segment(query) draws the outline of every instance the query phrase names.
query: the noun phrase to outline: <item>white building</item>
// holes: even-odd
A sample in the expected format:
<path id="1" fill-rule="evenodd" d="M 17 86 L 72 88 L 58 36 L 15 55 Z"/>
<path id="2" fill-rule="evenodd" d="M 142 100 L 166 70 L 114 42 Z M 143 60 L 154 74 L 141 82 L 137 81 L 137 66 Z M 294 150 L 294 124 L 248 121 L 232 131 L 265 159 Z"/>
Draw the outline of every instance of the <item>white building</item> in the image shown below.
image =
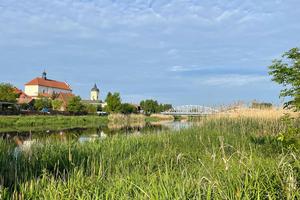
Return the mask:
<path id="1" fill-rule="evenodd" d="M 54 80 L 47 79 L 47 75 L 46 72 L 43 72 L 42 77 L 38 77 L 25 84 L 25 94 L 31 97 L 36 98 L 39 96 L 50 96 L 55 93 L 57 94 L 62 93 L 72 93 L 72 89 L 71 88 L 66 82 L 62 82 Z"/>

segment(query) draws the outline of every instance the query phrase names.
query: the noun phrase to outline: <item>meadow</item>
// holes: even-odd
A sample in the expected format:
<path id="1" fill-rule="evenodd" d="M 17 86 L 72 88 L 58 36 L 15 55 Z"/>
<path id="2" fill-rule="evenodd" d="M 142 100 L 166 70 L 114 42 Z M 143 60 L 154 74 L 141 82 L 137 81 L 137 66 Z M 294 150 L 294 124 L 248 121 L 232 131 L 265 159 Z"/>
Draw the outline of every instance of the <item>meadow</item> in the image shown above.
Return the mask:
<path id="1" fill-rule="evenodd" d="M 19 131 L 32 130 L 58 130 L 64 128 L 93 127 L 97 127 L 105 125 L 108 123 L 107 117 L 102 117 L 90 115 L 84 116 L 65 116 L 59 115 L 49 116 L 51 115 L 24 116 L 18 115 L 20 116 L 0 116 L 0 132 L 21 130 Z"/>
<path id="2" fill-rule="evenodd" d="M 196 119 L 194 127 L 174 132 L 167 131 L 162 133 L 149 132 L 149 134 L 128 136 L 122 135 L 116 135 L 99 141 L 83 143 L 71 142 L 45 142 L 36 144 L 22 153 L 16 154 L 14 145 L 4 140 L 0 140 L 0 199 L 296 199 L 300 198 L 300 169 L 299 152 L 294 149 L 286 148 L 277 138 L 279 132 L 286 129 L 286 125 L 278 118 L 251 117 L 239 116 L 233 117 L 219 116 Z"/>

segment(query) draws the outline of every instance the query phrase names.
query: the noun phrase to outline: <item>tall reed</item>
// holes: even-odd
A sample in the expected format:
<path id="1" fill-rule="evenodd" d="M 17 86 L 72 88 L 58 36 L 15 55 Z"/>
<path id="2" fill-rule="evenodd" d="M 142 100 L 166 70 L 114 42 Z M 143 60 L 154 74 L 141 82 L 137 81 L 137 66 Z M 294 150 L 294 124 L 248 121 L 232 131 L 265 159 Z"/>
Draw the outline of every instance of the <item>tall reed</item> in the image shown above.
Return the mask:
<path id="1" fill-rule="evenodd" d="M 273 135 L 285 125 L 274 119 L 266 119 L 262 121 L 255 118 L 204 118 L 198 125 L 186 130 L 156 134 L 148 134 L 138 137 L 119 135 L 99 141 L 80 144 L 75 142 L 47 142 L 35 144 L 28 152 L 21 153 L 16 159 L 14 155 L 14 146 L 6 141 L 0 141 L 0 179 L 1 183 L 0 194 L 1 199 L 296 199 L 300 198 L 299 180 L 300 159 L 299 152 L 292 152 L 283 148 Z"/>

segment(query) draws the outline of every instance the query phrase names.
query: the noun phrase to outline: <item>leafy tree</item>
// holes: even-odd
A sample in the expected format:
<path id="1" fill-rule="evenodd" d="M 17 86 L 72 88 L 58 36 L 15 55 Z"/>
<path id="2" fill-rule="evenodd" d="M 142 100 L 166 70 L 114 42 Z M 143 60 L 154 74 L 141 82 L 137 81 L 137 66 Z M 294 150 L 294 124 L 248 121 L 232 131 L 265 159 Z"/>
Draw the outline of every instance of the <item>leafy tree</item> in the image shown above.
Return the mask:
<path id="1" fill-rule="evenodd" d="M 166 111 L 172 109 L 172 105 L 170 104 L 159 104 L 156 100 L 148 99 L 149 100 L 144 100 L 140 102 L 140 107 L 141 105 L 142 110 L 144 110 L 145 114 L 149 115 L 154 113 L 158 113 Z"/>
<path id="2" fill-rule="evenodd" d="M 41 98 L 36 100 L 35 99 L 34 108 L 39 111 L 43 109 L 43 108 L 47 108 L 48 109 L 52 107 L 51 100 L 47 98 Z"/>
<path id="3" fill-rule="evenodd" d="M 54 99 L 56 100 L 52 100 L 52 106 L 53 110 L 60 110 L 61 106 L 62 108 L 63 102 L 63 101 L 59 99 Z"/>
<path id="4" fill-rule="evenodd" d="M 0 86 L 0 101 L 10 102 L 15 103 L 17 98 L 18 98 L 18 96 L 15 92 L 15 91 L 14 87 L 10 84 L 6 83 L 1 83 Z"/>
<path id="5" fill-rule="evenodd" d="M 144 110 L 145 114 L 149 114 L 148 115 L 159 112 L 159 105 L 157 101 L 150 99 L 146 100 L 144 100 L 140 102 L 140 107 L 141 105 L 142 110 Z"/>
<path id="6" fill-rule="evenodd" d="M 113 94 L 110 92 L 109 92 L 106 98 L 107 107 L 106 105 L 105 110 L 105 111 L 109 113 L 117 113 L 121 112 L 122 105 L 121 100 L 120 94 L 119 93 L 115 93 Z"/>
<path id="7" fill-rule="evenodd" d="M 68 101 L 67 110 L 69 112 L 72 114 L 84 114 L 86 113 L 86 109 L 85 105 L 81 102 L 81 98 L 78 96 L 74 96 L 76 97 L 73 97 Z"/>
<path id="8" fill-rule="evenodd" d="M 282 85 L 285 89 L 281 90 L 280 97 L 287 97 L 290 99 L 284 104 L 285 108 L 292 108 L 299 112 L 300 108 L 300 52 L 299 48 L 294 48 L 283 54 L 282 59 L 278 59 L 274 60 L 271 66 L 269 66 L 270 71 L 269 74 L 273 76 L 272 80 Z"/>
<path id="9" fill-rule="evenodd" d="M 160 104 L 159 107 L 159 112 L 163 112 L 171 109 L 174 107 L 170 104 Z"/>
<path id="10" fill-rule="evenodd" d="M 121 113 L 126 114 L 137 113 L 137 108 L 133 105 L 127 103 L 123 103 L 125 104 L 122 104 L 121 109 Z"/>
<path id="11" fill-rule="evenodd" d="M 272 80 L 280 84 L 285 88 L 280 91 L 280 97 L 287 97 L 289 100 L 284 103 L 285 108 L 293 109 L 296 111 L 300 111 L 300 52 L 299 48 L 294 48 L 283 54 L 281 59 L 274 60 L 271 66 L 269 66 L 270 71 L 269 74 L 273 76 Z M 292 149 L 298 148 L 299 150 L 300 144 L 299 136 L 300 134 L 300 130 L 295 119 L 288 115 L 286 115 L 281 119 L 286 126 L 286 128 L 281 131 L 279 135 L 278 140 L 282 142 L 283 146 Z"/>

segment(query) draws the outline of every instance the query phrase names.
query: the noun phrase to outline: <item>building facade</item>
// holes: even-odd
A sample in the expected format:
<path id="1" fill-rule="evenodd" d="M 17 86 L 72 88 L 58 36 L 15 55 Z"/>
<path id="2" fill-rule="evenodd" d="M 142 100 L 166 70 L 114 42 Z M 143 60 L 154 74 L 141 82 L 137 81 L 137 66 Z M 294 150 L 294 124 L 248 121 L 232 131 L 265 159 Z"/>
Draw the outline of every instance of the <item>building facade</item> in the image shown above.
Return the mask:
<path id="1" fill-rule="evenodd" d="M 32 80 L 25 84 L 25 94 L 29 96 L 34 98 L 38 98 L 40 96 L 48 96 L 48 97 L 54 94 L 67 93 L 72 93 L 72 90 L 70 86 L 65 82 L 58 81 L 49 79 L 48 80 L 46 72 L 43 72 L 42 77 L 38 77 Z"/>

